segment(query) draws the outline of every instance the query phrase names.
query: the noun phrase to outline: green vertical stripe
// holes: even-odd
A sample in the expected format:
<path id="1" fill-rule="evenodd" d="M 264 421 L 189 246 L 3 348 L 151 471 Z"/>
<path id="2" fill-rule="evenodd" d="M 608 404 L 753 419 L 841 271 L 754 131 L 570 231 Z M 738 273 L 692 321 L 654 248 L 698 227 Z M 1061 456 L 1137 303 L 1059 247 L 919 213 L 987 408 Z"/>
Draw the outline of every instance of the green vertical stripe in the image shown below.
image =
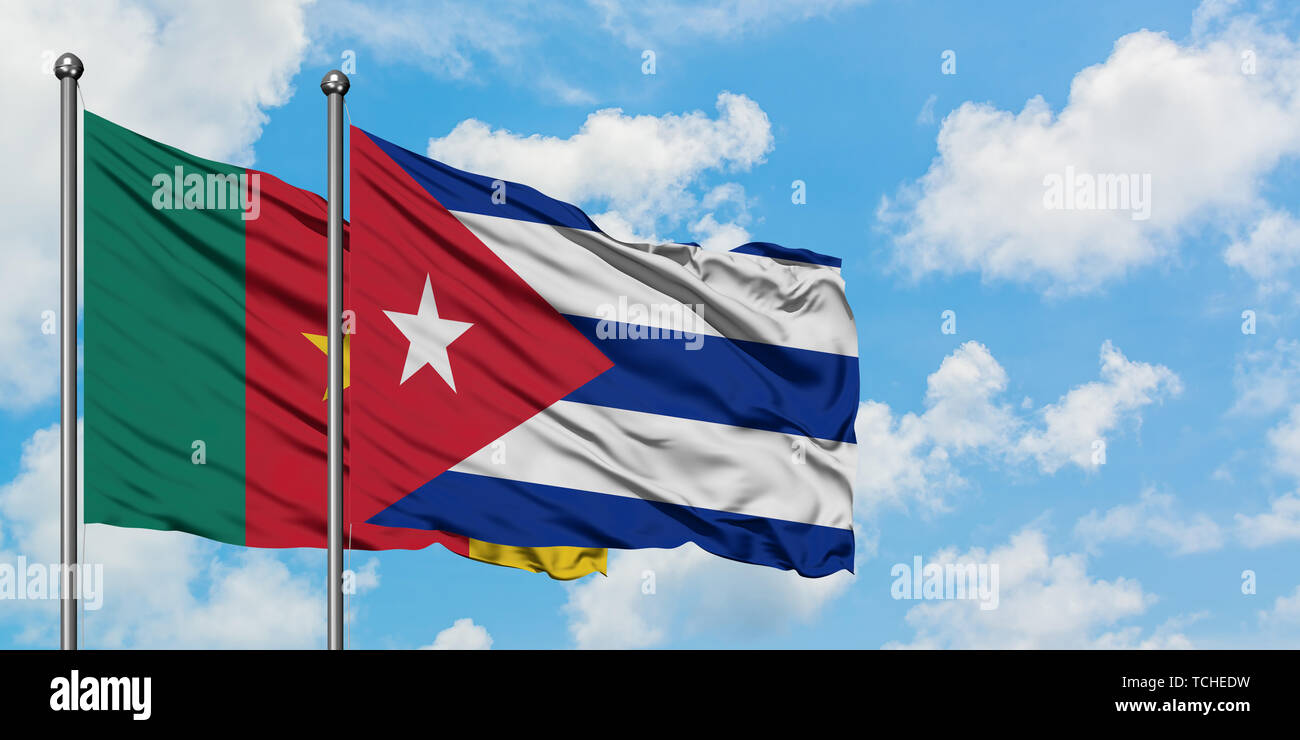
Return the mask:
<path id="1" fill-rule="evenodd" d="M 238 205 L 207 202 L 208 175 L 241 175 L 244 169 L 201 159 L 146 138 L 88 112 L 84 115 L 84 389 L 85 520 L 122 526 L 185 531 L 224 542 L 242 544 L 245 538 L 245 498 L 244 225 Z M 184 174 L 204 177 L 203 208 L 157 209 L 155 176 L 174 178 L 178 165 Z M 194 463 L 196 442 L 205 446 L 206 464 Z"/>

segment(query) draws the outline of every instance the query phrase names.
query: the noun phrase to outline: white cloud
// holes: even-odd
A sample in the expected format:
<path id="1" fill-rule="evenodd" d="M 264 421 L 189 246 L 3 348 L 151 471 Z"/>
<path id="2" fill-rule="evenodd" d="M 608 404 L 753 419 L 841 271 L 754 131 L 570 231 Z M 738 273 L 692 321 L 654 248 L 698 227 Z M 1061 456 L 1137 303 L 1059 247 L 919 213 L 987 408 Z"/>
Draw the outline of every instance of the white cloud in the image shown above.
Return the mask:
<path id="1" fill-rule="evenodd" d="M 697 635 L 719 638 L 751 637 L 782 632 L 795 624 L 811 622 L 827 603 L 844 592 L 855 579 L 845 571 L 817 579 L 804 578 L 793 572 L 735 562 L 714 556 L 690 543 L 674 550 L 647 549 L 611 552 L 607 578 L 589 578 L 569 587 L 569 599 L 564 608 L 569 617 L 569 629 L 577 648 L 646 648 Z"/>
<path id="2" fill-rule="evenodd" d="M 218 559 L 219 545 L 183 533 L 121 528 L 92 524 L 85 527 L 82 562 L 103 565 L 102 608 L 83 613 L 86 644 L 91 647 L 292 648 L 319 647 L 324 637 L 323 585 L 314 578 L 290 571 L 276 554 L 255 550 L 242 551 L 231 562 Z M 24 444 L 19 474 L 0 489 L 0 523 L 4 526 L 0 562 L 15 563 L 20 555 L 30 563 L 51 564 L 59 562 L 58 499 L 59 469 L 58 425 L 39 430 Z M 57 601 L 10 601 L 0 615 L 22 627 L 27 640 L 49 644 L 57 641 Z"/>
<path id="3" fill-rule="evenodd" d="M 879 508 L 906 507 L 909 501 L 915 501 L 923 511 L 932 513 L 947 510 L 944 493 L 961 485 L 964 481 L 951 467 L 949 454 L 945 449 L 932 443 L 929 437 L 929 426 L 922 415 L 909 413 L 895 421 L 889 405 L 868 400 L 860 405 L 855 425 L 859 456 L 854 499 L 855 507 L 867 516 Z"/>
<path id="4" fill-rule="evenodd" d="M 597 103 L 597 96 L 591 91 L 560 79 L 554 75 L 546 75 L 537 81 L 538 85 L 556 98 L 567 104 L 588 106 Z"/>
<path id="5" fill-rule="evenodd" d="M 1272 500 L 1269 510 L 1254 515 L 1240 514 L 1235 515 L 1236 533 L 1243 546 L 1257 548 L 1300 539 L 1300 492 L 1291 492 Z M 1272 468 L 1281 475 L 1300 479 L 1300 404 L 1294 404 L 1285 418 L 1267 432 L 1266 436 L 1270 449 Z"/>
<path id="6" fill-rule="evenodd" d="M 0 215 L 6 225 L 0 246 L 6 256 L 0 288 L 0 408 L 20 409 L 47 399 L 56 392 L 58 338 L 41 333 L 41 313 L 58 309 L 58 86 L 51 72 L 56 54 L 74 50 L 87 65 L 81 86 L 88 108 L 148 136 L 212 159 L 252 163 L 252 146 L 266 120 L 266 109 L 284 102 L 307 45 L 303 12 L 306 1 L 271 3 L 241 0 L 218 4 L 198 1 L 166 4 L 111 0 L 92 4 L 8 3 L 0 15 L 7 40 L 0 52 L 7 73 L 6 135 L 0 139 L 0 155 L 12 172 L 23 173 L 0 182 Z"/>
<path id="7" fill-rule="evenodd" d="M 937 371 L 928 376 L 923 414 L 908 413 L 895 420 L 888 405 L 868 400 L 861 405 L 855 424 L 859 450 L 859 462 L 854 505 L 868 516 L 881 506 L 902 506 L 913 499 L 928 513 L 947 509 L 943 493 L 964 483 L 951 464 L 953 456 L 978 448 L 1005 448 L 1017 423 L 1012 411 L 995 399 L 1007 388 L 1007 374 L 985 346 L 970 340 L 944 359 Z"/>
<path id="8" fill-rule="evenodd" d="M 1050 555 L 1043 532 L 1029 528 L 1011 537 L 1010 542 L 989 550 L 974 547 L 961 556 L 955 550 L 938 553 L 930 562 L 998 564 L 1000 594 L 998 608 L 984 611 L 977 600 L 923 601 L 907 611 L 906 622 L 916 633 L 910 643 L 889 643 L 890 648 L 1027 649 L 1115 648 L 1189 646 L 1185 637 L 1173 629 L 1158 630 L 1143 641 L 1140 630 L 1120 625 L 1123 620 L 1143 614 L 1155 600 L 1136 580 L 1122 578 L 1106 581 L 1088 574 L 1086 555 L 1079 553 Z"/>
<path id="9" fill-rule="evenodd" d="M 1036 459 L 1044 472 L 1052 473 L 1068 462 L 1086 468 L 1093 466 L 1093 441 L 1104 440 L 1108 434 L 1119 426 L 1124 415 L 1136 415 L 1142 407 L 1180 394 L 1182 389 L 1178 376 L 1165 366 L 1129 361 L 1108 339 L 1101 348 L 1101 379 L 1072 389 L 1056 403 L 1045 407 L 1042 412 L 1046 425 L 1044 429 L 1029 432 L 1018 442 L 1017 451 Z"/>
<path id="10" fill-rule="evenodd" d="M 1300 401 L 1300 340 L 1278 339 L 1272 349 L 1245 352 L 1239 355 L 1235 364 L 1233 383 L 1236 391 L 1236 399 L 1230 413 L 1268 415 Z"/>
<path id="11" fill-rule="evenodd" d="M 233 563 L 211 562 L 207 575 L 211 582 L 203 599 L 185 599 L 161 620 L 144 617 L 135 626 L 134 643 L 138 645 L 171 645 L 209 648 L 292 647 L 308 648 L 319 647 L 324 643 L 325 619 L 322 607 L 323 590 L 313 587 L 312 579 L 294 573 L 272 554 L 258 550 L 244 550 L 236 556 Z"/>
<path id="12" fill-rule="evenodd" d="M 1133 650 L 1189 650 L 1197 647 L 1183 631 L 1185 627 L 1208 616 L 1210 612 L 1202 611 L 1191 614 L 1181 615 L 1170 618 L 1156 627 L 1149 636 L 1143 637 L 1143 628 L 1136 626 L 1124 627 L 1102 635 L 1092 646 L 1098 649 Z"/>
<path id="13" fill-rule="evenodd" d="M 315 5 L 309 19 L 315 53 L 312 61 L 343 68 L 364 82 L 366 71 L 380 65 L 418 67 L 438 77 L 483 84 L 490 77 L 517 86 L 545 102 L 587 107 L 599 101 L 594 92 L 571 82 L 551 65 L 554 60 L 540 48 L 545 39 L 538 22 L 542 18 L 549 28 L 591 23 L 581 8 L 527 0 L 501 4 L 472 3 L 461 0 L 394 0 L 387 2 L 344 0 L 324 0 Z"/>
<path id="14" fill-rule="evenodd" d="M 433 643 L 421 648 L 431 650 L 487 650 L 491 648 L 494 640 L 483 626 L 474 624 L 473 620 L 469 618 L 456 619 L 453 625 L 439 632 Z"/>
<path id="15" fill-rule="evenodd" d="M 701 247 L 721 251 L 726 251 L 751 241 L 750 233 L 742 226 L 733 222 L 719 222 L 714 213 L 709 212 L 691 225 L 691 231 L 696 237 Z"/>
<path id="16" fill-rule="evenodd" d="M 952 463 L 956 457 L 975 454 L 1012 464 L 1033 460 L 1042 473 L 1052 474 L 1067 464 L 1094 471 L 1093 441 L 1107 439 L 1128 420 L 1140 420 L 1140 408 L 1181 392 L 1178 376 L 1164 366 L 1130 361 L 1107 340 L 1100 350 L 1101 379 L 1072 388 L 1056 403 L 1032 412 L 1032 403 L 1015 405 L 1000 400 L 1008 385 L 1007 373 L 984 345 L 971 341 L 960 345 L 928 378 L 923 413 L 907 413 L 896 419 L 887 405 L 869 400 L 860 406 L 855 428 L 859 442 L 859 464 L 855 500 L 860 511 L 868 515 L 882 505 L 899 506 L 914 500 L 924 511 L 935 512 L 946 510 L 945 493 L 964 484 Z"/>
<path id="17" fill-rule="evenodd" d="M 1293 627 L 1300 626 L 1300 586 L 1298 586 L 1290 596 L 1281 596 L 1276 599 L 1271 609 L 1259 613 L 1260 620 L 1265 626 L 1278 627 Z"/>
<path id="18" fill-rule="evenodd" d="M 576 134 L 566 138 L 534 134 L 527 136 L 492 127 L 474 118 L 463 121 L 444 137 L 430 139 L 427 155 L 457 167 L 531 186 L 561 200 L 607 207 L 615 229 L 632 230 L 639 234 L 653 233 L 657 225 L 675 227 L 686 214 L 697 213 L 706 198 L 693 191 L 706 173 L 746 171 L 763 162 L 773 143 L 770 120 L 758 104 L 746 96 L 723 92 L 717 98 L 718 117 L 712 119 L 702 111 L 679 114 L 629 116 L 616 107 L 591 113 Z M 717 232 L 716 222 L 701 221 L 696 224 L 707 233 Z"/>
<path id="19" fill-rule="evenodd" d="M 868 0 L 802 0 L 798 2 L 786 2 L 781 0 L 672 0 L 650 3 L 633 0 L 589 0 L 589 4 L 600 14 L 603 27 L 630 45 L 657 44 L 675 44 L 687 39 L 702 38 L 731 38 L 768 29 L 774 26 L 828 15 L 841 8 L 864 4 Z"/>
<path id="20" fill-rule="evenodd" d="M 1286 275 L 1300 264 L 1300 223 L 1291 214 L 1283 212 L 1271 212 L 1260 218 L 1244 238 L 1235 241 L 1224 251 L 1224 259 L 1228 264 L 1241 269 L 1258 282 L 1262 291 L 1267 294 L 1283 292 L 1291 288 Z"/>
<path id="21" fill-rule="evenodd" d="M 1166 548 L 1179 555 L 1219 549 L 1225 543 L 1221 527 L 1202 512 L 1193 516 L 1181 516 L 1176 511 L 1175 496 L 1148 488 L 1142 492 L 1137 503 L 1114 506 L 1101 516 L 1095 509 L 1075 523 L 1075 535 L 1082 540 L 1089 551 L 1094 552 L 1104 543 L 1115 541 L 1126 542 L 1146 542 Z"/>
<path id="22" fill-rule="evenodd" d="M 1231 20 L 1202 13 L 1200 34 L 1182 45 L 1159 33 L 1143 30 L 1119 38 L 1109 58 L 1076 74 L 1066 106 L 1055 113 L 1041 97 L 1031 98 L 1019 113 L 969 101 L 945 118 L 937 140 L 938 155 L 924 176 L 882 201 L 877 216 L 895 234 L 895 265 L 914 275 L 976 271 L 987 279 L 1028 282 L 1053 293 L 1087 292 L 1143 266 L 1176 259 L 1180 238 L 1199 229 L 1255 222 L 1268 208 L 1261 198 L 1265 177 L 1300 148 L 1300 45 L 1288 37 L 1266 33 L 1249 17 Z M 1044 207 L 1046 177 L 1065 174 L 1067 166 L 1080 175 L 1150 174 L 1150 219 L 1140 220 L 1129 210 L 1064 210 Z M 1255 244 L 1229 249 L 1229 260 L 1252 270 L 1293 258 L 1273 237 L 1281 230 L 1265 226 Z M 1243 49 L 1255 53 L 1255 74 L 1243 73 Z"/>
<path id="23" fill-rule="evenodd" d="M 775 28 L 782 24 L 828 15 L 843 7 L 864 4 L 868 0 L 804 0 L 798 4 L 773 0 L 700 0 L 639 3 L 622 0 L 591 0 L 586 4 L 543 3 L 538 0 L 525 0 L 491 5 L 460 0 L 396 0 L 361 2 L 354 0 L 319 0 L 310 20 L 313 39 L 329 44 L 333 56 L 341 45 L 361 44 L 365 55 L 384 63 L 402 63 L 419 66 L 439 76 L 457 79 L 474 79 L 489 66 L 505 69 L 571 104 L 590 104 L 595 96 L 562 80 L 546 67 L 545 53 L 539 48 L 544 39 L 538 25 L 567 28 L 574 39 L 582 38 L 584 29 L 592 28 L 640 51 L 649 44 L 660 49 L 701 38 L 734 38 Z M 639 57 L 625 57 L 630 70 L 639 67 Z M 369 63 L 363 59 L 356 60 L 359 71 Z M 590 43 L 586 38 L 573 43 Z"/>
<path id="24" fill-rule="evenodd" d="M 1011 411 L 1005 406 L 996 403 L 992 400 L 1006 389 L 1008 380 L 1006 372 L 984 345 L 968 341 L 943 360 L 938 370 L 927 378 L 925 417 L 929 436 L 935 443 L 951 451 L 960 452 L 972 448 L 996 445 L 1010 433 L 1015 424 Z"/>
<path id="25" fill-rule="evenodd" d="M 612 210 L 597 214 L 588 214 L 602 232 L 618 240 L 635 243 L 660 243 L 664 241 L 655 232 L 652 228 L 647 231 L 632 224 L 620 212 Z"/>
<path id="26" fill-rule="evenodd" d="M 935 114 L 934 110 L 938 99 L 937 95 L 931 93 L 927 98 L 917 116 L 916 122 L 921 125 L 931 125 L 935 123 Z"/>
<path id="27" fill-rule="evenodd" d="M 356 60 L 357 69 L 362 75 L 371 62 L 416 64 L 440 76 L 458 79 L 472 77 L 480 57 L 496 65 L 515 61 L 532 39 L 529 24 L 521 23 L 520 13 L 535 12 L 535 8 L 504 4 L 491 5 L 440 0 L 418 2 L 392 2 L 380 6 L 349 0 L 326 0 L 315 7 L 310 19 L 313 37 L 317 42 L 342 43 L 361 41 L 365 47 Z"/>
<path id="28" fill-rule="evenodd" d="M 1291 409 L 1287 418 L 1280 422 L 1267 433 L 1267 438 L 1273 453 L 1273 466 L 1278 472 L 1300 478 L 1300 404 L 1296 404 Z"/>
<path id="29" fill-rule="evenodd" d="M 377 589 L 380 583 L 379 566 L 380 564 L 378 558 L 372 556 L 358 569 L 353 570 L 356 593 L 363 593 Z"/>
<path id="30" fill-rule="evenodd" d="M 1300 540 L 1300 493 L 1291 493 L 1272 500 L 1269 511 L 1254 515 L 1237 514 L 1235 518 L 1239 540 L 1247 547 L 1256 548 L 1293 540 Z"/>
<path id="31" fill-rule="evenodd" d="M 702 248 L 720 251 L 727 251 L 753 240 L 746 226 L 750 223 L 749 202 L 744 189 L 740 184 L 732 182 L 716 186 L 705 194 L 700 203 L 700 209 L 708 211 L 689 226 L 690 231 Z M 720 220 L 719 214 L 730 214 Z"/>

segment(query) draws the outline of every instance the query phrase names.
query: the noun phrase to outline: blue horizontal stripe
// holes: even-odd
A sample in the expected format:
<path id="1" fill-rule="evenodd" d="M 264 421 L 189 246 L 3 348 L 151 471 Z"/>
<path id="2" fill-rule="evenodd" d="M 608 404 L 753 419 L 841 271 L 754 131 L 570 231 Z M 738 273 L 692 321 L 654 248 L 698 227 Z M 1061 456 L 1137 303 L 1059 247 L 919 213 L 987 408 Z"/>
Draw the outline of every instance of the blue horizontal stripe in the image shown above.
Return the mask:
<path id="1" fill-rule="evenodd" d="M 588 404 L 799 435 L 820 439 L 856 442 L 854 428 L 859 392 L 858 358 L 701 334 L 685 334 L 679 338 L 660 336 L 656 338 L 631 338 L 629 330 L 646 328 L 618 322 L 568 315 L 567 319 L 615 365 L 567 396 L 565 400 Z"/>
<path id="2" fill-rule="evenodd" d="M 575 206 L 547 196 L 528 186 L 504 181 L 504 201 L 499 195 L 494 203 L 493 196 L 499 190 L 492 185 L 497 181 L 492 178 L 464 171 L 407 150 L 370 133 L 362 131 L 368 137 L 437 201 L 448 210 L 474 213 L 594 231 L 600 231 L 586 214 Z"/>
<path id="3" fill-rule="evenodd" d="M 452 532 L 483 541 L 529 547 L 566 546 L 628 549 L 674 548 L 691 541 L 710 553 L 734 560 L 796 571 L 806 577 L 818 577 L 853 568 L 854 540 L 850 530 L 731 513 L 619 496 L 447 471 L 368 520 L 375 525 Z"/>
<path id="4" fill-rule="evenodd" d="M 751 242 L 729 250 L 736 253 L 751 254 L 790 261 L 826 266 L 841 267 L 842 262 L 840 258 L 821 254 L 804 249 L 790 248 L 767 242 Z"/>

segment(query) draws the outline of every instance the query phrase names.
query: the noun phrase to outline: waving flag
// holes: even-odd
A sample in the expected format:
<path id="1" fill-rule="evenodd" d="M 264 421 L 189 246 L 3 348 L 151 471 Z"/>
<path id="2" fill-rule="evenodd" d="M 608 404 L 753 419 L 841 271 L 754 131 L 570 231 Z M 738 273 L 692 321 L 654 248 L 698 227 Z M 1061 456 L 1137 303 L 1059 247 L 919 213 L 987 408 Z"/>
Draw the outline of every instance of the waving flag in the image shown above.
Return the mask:
<path id="1" fill-rule="evenodd" d="M 319 197 L 260 172 L 198 158 L 85 113 L 85 521 L 132 527 L 184 531 L 226 543 L 263 547 L 325 547 L 326 478 L 326 336 L 326 203 Z M 604 551 L 505 547 L 445 532 L 381 527 L 365 522 L 372 513 L 348 502 L 350 545 L 358 549 L 417 549 L 437 542 L 465 557 L 573 578 L 604 569 Z"/>
<path id="2" fill-rule="evenodd" d="M 851 483 L 856 463 L 855 417 L 859 390 L 856 333 L 836 258 L 755 242 L 724 254 L 685 244 L 624 244 L 602 233 L 581 210 L 524 186 L 456 170 L 353 127 L 350 139 L 355 248 L 350 277 L 350 303 L 358 313 L 352 381 L 354 485 L 379 525 L 457 532 L 475 538 L 538 546 L 671 548 L 690 541 L 719 556 L 821 576 L 853 567 Z"/>

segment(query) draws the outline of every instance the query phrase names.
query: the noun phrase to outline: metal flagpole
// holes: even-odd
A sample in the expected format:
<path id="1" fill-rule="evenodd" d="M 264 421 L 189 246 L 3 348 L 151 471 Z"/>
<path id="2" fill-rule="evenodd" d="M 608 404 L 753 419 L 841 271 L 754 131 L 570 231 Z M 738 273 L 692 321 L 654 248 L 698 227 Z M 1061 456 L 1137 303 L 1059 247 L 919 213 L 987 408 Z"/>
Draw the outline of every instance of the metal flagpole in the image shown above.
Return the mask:
<path id="1" fill-rule="evenodd" d="M 343 581 L 343 407 L 344 351 L 342 330 L 343 302 L 343 134 L 344 97 L 351 85 L 348 77 L 335 69 L 324 76 L 320 86 L 328 101 L 328 286 L 327 346 L 328 354 L 328 566 L 328 646 L 330 650 L 342 650 L 344 645 Z"/>
<path id="2" fill-rule="evenodd" d="M 56 60 L 53 71 L 60 84 L 61 106 L 61 309 L 60 317 L 61 377 L 61 462 L 60 535 L 61 557 L 60 643 L 63 650 L 77 650 L 78 585 L 76 573 L 79 516 L 78 483 L 77 394 L 77 332 L 78 268 L 77 231 L 78 194 L 78 81 L 84 70 L 83 62 L 74 54 L 65 53 Z"/>

